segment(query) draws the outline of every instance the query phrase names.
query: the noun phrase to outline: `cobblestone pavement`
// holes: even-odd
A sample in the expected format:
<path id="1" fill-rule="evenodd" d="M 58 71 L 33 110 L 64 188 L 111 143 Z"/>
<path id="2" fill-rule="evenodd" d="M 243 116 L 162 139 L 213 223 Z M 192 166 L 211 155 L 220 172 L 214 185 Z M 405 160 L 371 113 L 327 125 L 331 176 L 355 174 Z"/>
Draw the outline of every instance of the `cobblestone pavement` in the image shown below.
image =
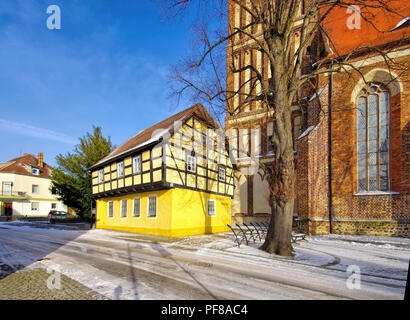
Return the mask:
<path id="1" fill-rule="evenodd" d="M 99 300 L 106 299 L 105 297 L 77 282 L 61 274 L 58 274 L 59 280 L 58 282 L 57 274 L 52 270 L 49 274 L 45 269 L 39 268 L 28 268 L 14 273 L 0 280 L 0 300 Z M 47 288 L 49 283 L 49 285 L 52 289 Z"/>

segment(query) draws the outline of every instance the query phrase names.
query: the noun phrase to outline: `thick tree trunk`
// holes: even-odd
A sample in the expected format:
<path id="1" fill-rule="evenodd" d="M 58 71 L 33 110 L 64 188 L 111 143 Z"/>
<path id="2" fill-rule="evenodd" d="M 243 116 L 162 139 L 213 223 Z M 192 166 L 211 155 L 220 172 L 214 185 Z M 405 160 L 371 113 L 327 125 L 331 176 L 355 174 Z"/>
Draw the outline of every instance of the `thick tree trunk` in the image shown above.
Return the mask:
<path id="1" fill-rule="evenodd" d="M 264 243 L 260 248 L 261 249 L 268 252 L 272 254 L 276 254 L 284 256 L 293 256 L 293 249 L 291 243 L 291 238 L 293 215 L 293 200 L 285 203 L 275 203 L 272 207 L 272 211 L 270 223 L 269 230 Z"/>
<path id="2" fill-rule="evenodd" d="M 289 69 L 287 56 L 284 49 L 286 46 L 283 38 L 273 37 L 270 47 L 275 49 L 275 64 L 272 63 L 273 97 L 271 108 L 275 111 L 272 143 L 275 155 L 273 162 L 266 167 L 266 176 L 270 189 L 271 218 L 269 230 L 264 243 L 260 248 L 270 253 L 286 256 L 291 256 L 293 253 L 291 242 L 291 237 L 293 217 L 293 210 L 295 195 L 295 184 L 294 151 L 292 135 L 292 123 L 291 119 L 292 111 L 292 97 L 289 90 Z"/>
<path id="3" fill-rule="evenodd" d="M 277 119 L 276 124 L 276 129 L 284 131 L 277 135 L 275 160 L 266 168 L 270 192 L 271 216 L 270 226 L 264 243 L 260 248 L 270 253 L 288 256 L 292 255 L 291 235 L 292 231 L 295 191 L 295 183 L 296 179 L 295 172 L 293 147 L 291 129 L 290 116 L 286 115 Z M 282 122 L 280 119 L 287 119 Z"/>

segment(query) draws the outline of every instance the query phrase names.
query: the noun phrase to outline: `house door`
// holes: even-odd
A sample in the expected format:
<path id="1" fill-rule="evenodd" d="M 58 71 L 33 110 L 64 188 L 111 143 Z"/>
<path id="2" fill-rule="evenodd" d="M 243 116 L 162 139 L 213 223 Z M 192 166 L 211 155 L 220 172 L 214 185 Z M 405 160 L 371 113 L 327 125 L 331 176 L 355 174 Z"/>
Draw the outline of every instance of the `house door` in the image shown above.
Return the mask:
<path id="1" fill-rule="evenodd" d="M 12 203 L 5 203 L 4 206 L 4 215 L 7 216 L 12 216 L 13 209 L 12 208 Z"/>

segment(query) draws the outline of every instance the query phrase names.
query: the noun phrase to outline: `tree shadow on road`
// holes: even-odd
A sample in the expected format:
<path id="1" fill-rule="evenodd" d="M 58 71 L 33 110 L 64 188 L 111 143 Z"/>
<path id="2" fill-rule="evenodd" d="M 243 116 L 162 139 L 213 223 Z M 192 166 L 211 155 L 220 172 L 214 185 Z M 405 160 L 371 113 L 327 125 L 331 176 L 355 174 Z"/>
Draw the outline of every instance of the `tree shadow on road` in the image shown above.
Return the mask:
<path id="1" fill-rule="evenodd" d="M 218 300 L 218 298 L 202 283 L 197 279 L 196 279 L 194 275 L 181 264 L 173 258 L 171 253 L 165 249 L 162 245 L 158 243 L 159 244 L 151 244 L 152 249 L 160 253 L 162 257 L 167 258 L 171 260 L 182 270 L 197 284 L 214 300 Z"/>
<path id="2" fill-rule="evenodd" d="M 61 227 L 56 228 L 43 224 L 38 227 L 33 224 L 23 224 L 19 225 L 12 222 L 1 223 L 0 228 L 0 280 L 22 269 L 39 261 L 46 260 L 48 255 L 59 249 L 89 231 L 85 229 L 74 229 L 73 227 L 65 229 Z M 70 250 L 78 250 L 79 253 L 86 253 L 86 248 L 79 247 L 77 243 L 76 246 L 70 247 Z"/>

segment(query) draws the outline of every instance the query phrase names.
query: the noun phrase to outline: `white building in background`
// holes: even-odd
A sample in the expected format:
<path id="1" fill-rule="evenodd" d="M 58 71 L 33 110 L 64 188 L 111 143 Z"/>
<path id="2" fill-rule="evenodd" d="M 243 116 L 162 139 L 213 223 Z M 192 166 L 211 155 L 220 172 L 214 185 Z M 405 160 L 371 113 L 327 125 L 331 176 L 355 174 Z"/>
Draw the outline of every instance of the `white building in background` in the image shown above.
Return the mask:
<path id="1" fill-rule="evenodd" d="M 15 158 L 5 163 L 0 163 L 0 216 L 12 217 L 12 219 L 23 216 L 32 217 L 46 217 L 51 210 L 67 211 L 67 207 L 60 201 L 50 191 L 52 167 L 43 162 L 43 154 L 39 153 L 38 158 L 30 154 L 25 153 L 22 157 Z"/>

